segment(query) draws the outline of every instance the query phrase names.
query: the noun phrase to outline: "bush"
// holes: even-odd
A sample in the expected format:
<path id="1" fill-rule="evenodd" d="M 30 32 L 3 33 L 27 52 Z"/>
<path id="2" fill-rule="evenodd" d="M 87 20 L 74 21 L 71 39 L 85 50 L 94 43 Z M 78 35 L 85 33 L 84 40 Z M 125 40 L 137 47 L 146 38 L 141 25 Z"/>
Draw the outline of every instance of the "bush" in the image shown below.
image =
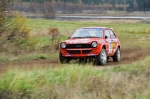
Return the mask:
<path id="1" fill-rule="evenodd" d="M 24 43 L 30 43 L 28 42 L 30 29 L 26 27 L 27 22 L 28 24 L 28 20 L 27 18 L 22 16 L 17 13 L 13 14 L 12 16 L 11 12 L 8 17 L 7 15 L 3 17 L 3 20 L 0 20 L 0 26 L 1 24 L 0 33 L 0 46 L 4 49 L 8 49 L 9 51 L 9 47 L 15 47 L 17 50 L 22 49 L 23 46 L 21 45 L 29 45 Z"/>
<path id="2" fill-rule="evenodd" d="M 28 19 L 25 17 L 20 15 L 19 13 L 15 12 L 11 12 L 11 1 L 7 0 L 4 0 L 0 1 L 0 50 L 3 51 L 10 51 L 10 47 L 12 52 L 13 49 L 14 51 L 19 50 L 24 48 L 24 45 L 27 45 L 34 46 L 30 44 L 34 44 L 32 42 L 28 42 L 32 40 L 29 40 L 29 35 L 30 29 L 26 27 L 27 22 L 28 24 Z"/>
<path id="3" fill-rule="evenodd" d="M 56 49 L 57 51 L 59 49 L 60 37 L 60 33 L 58 29 L 59 28 L 51 28 L 53 27 L 50 28 L 48 33 L 51 39 L 51 47 Z"/>

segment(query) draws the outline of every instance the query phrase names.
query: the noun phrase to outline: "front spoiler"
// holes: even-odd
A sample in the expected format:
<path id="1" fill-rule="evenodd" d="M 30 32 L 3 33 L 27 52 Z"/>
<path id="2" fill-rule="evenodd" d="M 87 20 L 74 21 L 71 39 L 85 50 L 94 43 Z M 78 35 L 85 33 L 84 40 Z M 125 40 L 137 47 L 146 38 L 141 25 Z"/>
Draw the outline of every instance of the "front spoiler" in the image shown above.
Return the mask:
<path id="1" fill-rule="evenodd" d="M 80 57 L 88 57 L 97 56 L 97 54 L 66 54 L 61 56 L 68 57 L 77 57 L 75 58 Z"/>

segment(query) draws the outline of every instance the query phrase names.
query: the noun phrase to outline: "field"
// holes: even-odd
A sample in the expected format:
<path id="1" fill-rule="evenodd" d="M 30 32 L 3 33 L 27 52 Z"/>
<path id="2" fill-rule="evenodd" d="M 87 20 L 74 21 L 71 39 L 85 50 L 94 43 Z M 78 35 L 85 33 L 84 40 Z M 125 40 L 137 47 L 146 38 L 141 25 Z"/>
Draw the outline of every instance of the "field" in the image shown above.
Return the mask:
<path id="1" fill-rule="evenodd" d="M 109 20 L 77 21 L 66 21 L 34 19 L 28 19 L 28 23 L 27 27 L 31 29 L 30 36 L 30 41 L 32 45 L 27 48 L 24 44 L 23 46 L 24 50 L 14 51 L 11 50 L 7 52 L 0 52 L 1 56 L 0 57 L 0 99 L 63 99 L 121 99 L 150 99 L 150 66 L 149 68 L 150 60 L 149 44 L 150 36 L 150 24 L 146 22 L 137 20 Z M 114 63 L 110 60 L 106 66 L 94 66 L 90 63 L 83 65 L 79 65 L 75 61 L 70 64 L 60 64 L 58 58 L 58 54 L 59 50 L 51 46 L 51 41 L 48 32 L 50 27 L 55 27 L 59 29 L 61 36 L 60 41 L 64 40 L 68 38 L 76 28 L 85 26 L 97 26 L 112 27 L 118 36 L 121 42 L 121 49 L 122 53 L 121 62 L 117 63 Z"/>

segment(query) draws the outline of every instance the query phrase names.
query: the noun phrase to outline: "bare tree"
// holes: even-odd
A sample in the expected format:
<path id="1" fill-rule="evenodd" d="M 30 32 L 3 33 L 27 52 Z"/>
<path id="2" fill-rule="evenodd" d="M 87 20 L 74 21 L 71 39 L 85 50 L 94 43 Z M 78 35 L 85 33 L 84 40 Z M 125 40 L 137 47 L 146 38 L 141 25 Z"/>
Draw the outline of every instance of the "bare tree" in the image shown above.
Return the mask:
<path id="1" fill-rule="evenodd" d="M 47 18 L 54 19 L 55 17 L 55 12 L 53 7 L 55 3 L 48 2 L 44 2 L 42 8 L 42 12 L 45 16 Z"/>

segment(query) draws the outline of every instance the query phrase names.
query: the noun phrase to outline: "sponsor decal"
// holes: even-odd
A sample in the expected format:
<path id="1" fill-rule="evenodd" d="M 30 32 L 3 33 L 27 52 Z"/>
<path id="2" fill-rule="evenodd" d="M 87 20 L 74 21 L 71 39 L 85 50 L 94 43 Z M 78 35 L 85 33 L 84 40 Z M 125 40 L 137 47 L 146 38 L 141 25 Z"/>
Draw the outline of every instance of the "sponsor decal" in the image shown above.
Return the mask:
<path id="1" fill-rule="evenodd" d="M 109 53 L 112 53 L 112 43 L 109 43 Z"/>
<path id="2" fill-rule="evenodd" d="M 64 55 L 67 56 L 73 56 L 70 54 L 66 54 L 68 55 Z"/>
<path id="3" fill-rule="evenodd" d="M 96 54 L 88 54 L 88 56 L 96 56 Z"/>
<path id="4" fill-rule="evenodd" d="M 109 43 L 109 49 L 108 53 L 112 53 L 113 52 L 113 48 L 114 50 L 117 46 L 116 41 L 115 43 L 116 39 L 113 40 L 113 43 L 112 41 L 108 39 L 109 40 L 105 40 Z"/>
<path id="5" fill-rule="evenodd" d="M 83 40 L 79 40 L 81 41 L 70 41 L 69 44 L 76 44 L 80 43 L 85 44 L 83 43 L 88 43 L 90 42 Z"/>
<path id="6" fill-rule="evenodd" d="M 108 53 L 112 53 L 112 43 L 110 39 L 105 40 L 109 43 L 109 48 Z"/>
<path id="7" fill-rule="evenodd" d="M 112 43 L 112 47 L 115 48 L 116 48 L 117 44 L 116 43 Z"/>

